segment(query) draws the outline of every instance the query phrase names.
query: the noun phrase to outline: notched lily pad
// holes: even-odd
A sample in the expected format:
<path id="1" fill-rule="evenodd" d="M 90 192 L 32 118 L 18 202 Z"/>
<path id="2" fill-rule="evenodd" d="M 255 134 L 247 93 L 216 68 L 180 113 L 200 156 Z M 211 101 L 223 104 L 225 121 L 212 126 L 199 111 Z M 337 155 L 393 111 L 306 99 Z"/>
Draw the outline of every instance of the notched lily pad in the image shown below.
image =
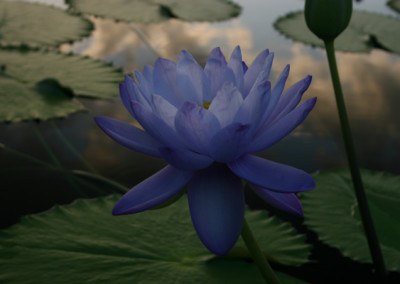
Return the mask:
<path id="1" fill-rule="evenodd" d="M 0 50 L 0 97 L 1 106 L 0 111 L 0 121 L 14 122 L 24 120 L 38 119 L 43 120 L 55 117 L 63 117 L 85 108 L 76 101 L 75 96 L 84 96 L 94 98 L 110 98 L 118 94 L 118 83 L 122 77 L 122 73 L 111 66 L 101 62 L 82 57 L 51 52 L 30 51 L 22 53 L 14 50 Z"/>
<path id="2" fill-rule="evenodd" d="M 335 41 L 335 48 L 338 50 L 354 52 L 368 52 L 373 48 L 382 48 L 392 52 L 400 54 L 400 24 L 400 19 L 375 13 L 358 11 L 354 11 L 348 27 Z M 292 39 L 298 41 L 315 46 L 323 47 L 323 41 L 318 38 L 310 31 L 306 25 L 303 11 L 298 11 L 279 18 L 273 25 L 279 32 Z"/>
<path id="3" fill-rule="evenodd" d="M 38 283 L 175 283 L 264 283 L 255 265 L 240 258 L 234 259 L 217 258 L 205 248 L 198 238 L 192 225 L 186 197 L 167 207 L 159 210 L 150 210 L 139 214 L 113 217 L 110 212 L 120 196 L 115 195 L 110 197 L 93 200 L 79 200 L 70 206 L 57 206 L 52 210 L 43 214 L 24 217 L 20 224 L 0 232 L 0 283 L 21 283 L 28 279 L 34 279 Z M 276 228 L 276 221 L 272 221 L 264 215 L 249 213 L 249 220 L 254 229 L 266 231 L 260 235 L 271 235 L 270 239 L 277 238 L 292 238 L 292 232 L 286 229 Z M 283 248 L 276 247 L 274 257 L 278 259 L 294 246 L 299 246 L 296 240 L 292 246 L 289 240 Z M 279 278 L 285 283 L 304 283 L 279 272 Z M 263 249 L 272 250 L 272 246 L 284 244 L 279 241 L 272 243 L 262 242 Z M 276 231 L 281 232 L 275 236 Z"/>
<path id="4" fill-rule="evenodd" d="M 327 244 L 337 248 L 346 256 L 361 262 L 372 263 L 360 216 L 359 209 L 354 192 L 350 175 L 347 171 L 341 170 L 339 171 L 324 171 L 315 176 L 317 187 L 314 191 L 302 193 L 301 198 L 304 210 L 305 224 L 318 233 L 321 240 Z M 400 177 L 384 173 L 377 173 L 364 170 L 362 175 L 370 209 L 381 246 L 387 270 L 400 271 L 400 213 L 399 209 L 400 199 Z"/>
<path id="5" fill-rule="evenodd" d="M 398 0 L 390 0 L 387 4 L 388 6 L 397 12 L 400 13 L 400 1 Z"/>
<path id="6" fill-rule="evenodd" d="M 305 242 L 305 236 L 296 233 L 292 226 L 287 223 L 282 222 L 276 218 L 269 217 L 265 211 L 249 211 L 246 212 L 246 218 L 253 231 L 257 241 L 262 248 L 266 248 L 265 251 L 270 261 L 274 261 L 285 265 L 298 266 L 307 263 L 310 252 L 311 246 Z M 236 246 L 245 248 L 245 244 L 240 238 Z M 285 250 L 281 248 L 287 248 Z"/>
<path id="7" fill-rule="evenodd" d="M 233 3 L 228 0 L 133 0 L 129 1 L 123 0 L 110 1 L 104 0 L 66 0 L 67 4 L 69 4 L 74 11 L 129 22 L 158 22 L 167 20 L 171 18 L 178 18 L 187 21 L 219 21 L 228 19 L 239 15 L 241 9 L 238 5 Z"/>
<path id="8" fill-rule="evenodd" d="M 86 19 L 68 13 L 58 8 L 38 4 L 19 2 L 15 1 L 11 2 L 7 1 L 0 1 L 0 45 L 10 45 L 15 46 L 26 45 L 35 47 L 42 46 L 51 46 L 58 45 L 62 43 L 75 41 L 88 36 L 93 28 L 92 23 Z"/>

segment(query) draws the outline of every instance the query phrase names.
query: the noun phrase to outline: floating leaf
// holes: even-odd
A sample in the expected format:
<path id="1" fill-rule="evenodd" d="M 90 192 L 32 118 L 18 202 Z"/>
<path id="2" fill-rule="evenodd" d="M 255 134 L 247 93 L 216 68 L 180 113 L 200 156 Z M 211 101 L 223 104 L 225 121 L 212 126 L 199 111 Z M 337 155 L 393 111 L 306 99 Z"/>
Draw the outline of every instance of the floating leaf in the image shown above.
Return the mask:
<path id="1" fill-rule="evenodd" d="M 227 0 L 133 0 L 129 1 L 123 0 L 110 1 L 104 0 L 66 0 L 73 10 L 80 12 L 108 18 L 130 22 L 158 22 L 167 20 L 171 18 L 178 18 L 187 21 L 216 21 L 225 20 L 239 15 L 241 7 Z"/>
<path id="2" fill-rule="evenodd" d="M 38 46 L 45 46 L 58 45 L 62 43 L 75 41 L 88 36 L 93 28 L 91 22 L 81 17 L 76 16 L 54 7 L 44 5 L 28 3 L 18 2 L 0 1 L 0 44 L 17 46 L 21 45 Z"/>
<path id="3" fill-rule="evenodd" d="M 305 224 L 318 233 L 320 239 L 327 244 L 337 248 L 346 256 L 361 262 L 372 263 L 359 212 L 358 206 L 349 173 L 345 171 L 324 171 L 315 176 L 317 187 L 313 192 L 302 193 L 301 200 L 304 208 Z M 400 177 L 390 175 L 386 173 L 376 173 L 364 170 L 362 175 L 369 205 L 376 229 L 387 269 L 400 271 L 400 212 L 399 208 L 400 200 Z"/>
<path id="4" fill-rule="evenodd" d="M 158 210 L 151 210 L 139 214 L 114 217 L 110 212 L 120 196 L 114 196 L 89 201 L 79 200 L 68 206 L 57 206 L 52 210 L 43 214 L 24 217 L 20 224 L 0 232 L 0 283 L 22 283 L 28 279 L 35 279 L 35 283 L 186 283 L 265 283 L 253 263 L 239 259 L 227 259 L 216 257 L 205 248 L 198 238 L 192 225 L 186 196 L 168 207 Z M 260 215 L 256 214 L 250 218 L 254 227 L 272 235 L 281 231 L 281 226 L 274 221 L 262 221 Z M 278 274 L 284 283 L 303 283 L 284 274 Z M 292 248 L 289 241 L 287 247 L 275 248 L 276 253 L 275 257 L 279 259 L 282 252 Z M 287 230 L 287 236 L 279 234 L 275 237 L 292 238 L 292 230 Z M 265 249 L 272 249 L 271 244 L 265 243 Z"/>
<path id="5" fill-rule="evenodd" d="M 286 265 L 297 266 L 307 263 L 310 249 L 310 245 L 305 242 L 305 237 L 296 233 L 294 229 L 287 223 L 283 223 L 276 218 L 269 218 L 265 211 L 248 211 L 246 214 L 246 218 L 251 227 L 254 232 L 255 237 L 261 247 L 266 248 L 265 251 L 274 259 L 278 262 Z M 245 244 L 240 238 L 237 246 L 245 248 Z"/>
<path id="6" fill-rule="evenodd" d="M 48 119 L 54 117 L 64 117 L 84 108 L 77 101 L 73 99 L 73 95 L 84 96 L 96 98 L 110 98 L 116 95 L 118 91 L 118 86 L 117 82 L 121 80 L 122 74 L 114 68 L 101 62 L 78 56 L 67 55 L 51 52 L 28 51 L 23 53 L 11 50 L 0 50 L 0 63 L 1 67 L 0 76 L 0 121 L 16 121 L 34 119 Z M 55 92 L 50 92 L 51 88 Z"/>
<path id="7" fill-rule="evenodd" d="M 349 26 L 335 41 L 335 46 L 337 50 L 356 52 L 368 52 L 374 47 L 379 47 L 400 54 L 400 25 L 400 19 L 369 12 L 353 11 L 353 14 Z M 278 31 L 292 39 L 308 44 L 318 46 L 323 46 L 323 41 L 319 39 L 307 28 L 304 17 L 303 11 L 299 11 L 287 15 L 278 19 L 274 24 L 275 27 Z"/>
<path id="8" fill-rule="evenodd" d="M 398 0 L 390 0 L 387 4 L 388 6 L 397 12 L 400 13 L 400 1 Z"/>

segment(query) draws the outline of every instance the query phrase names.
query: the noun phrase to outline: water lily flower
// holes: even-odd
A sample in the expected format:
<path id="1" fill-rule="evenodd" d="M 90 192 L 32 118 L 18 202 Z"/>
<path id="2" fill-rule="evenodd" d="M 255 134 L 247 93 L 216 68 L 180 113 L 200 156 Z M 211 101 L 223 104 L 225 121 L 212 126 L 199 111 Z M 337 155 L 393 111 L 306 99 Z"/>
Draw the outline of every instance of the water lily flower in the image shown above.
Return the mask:
<path id="1" fill-rule="evenodd" d="M 304 120 L 315 104 L 316 98 L 309 99 L 297 106 L 312 80 L 310 75 L 283 91 L 289 72 L 289 65 L 285 67 L 272 88 L 269 78 L 274 54 L 266 50 L 260 53 L 249 67 L 243 62 L 240 47 L 235 47 L 228 63 L 219 47 L 211 51 L 204 70 L 188 52 L 182 50 L 176 62 L 161 58 L 156 60 L 154 67 L 145 66 L 143 73 L 135 71 L 136 81 L 129 76 L 125 76 L 125 82 L 120 84 L 120 96 L 126 108 L 145 130 L 140 129 L 127 123 L 106 117 L 96 117 L 96 122 L 105 133 L 124 146 L 139 152 L 163 159 L 169 164 L 157 173 L 135 186 L 120 199 L 113 209 L 113 215 L 137 213 L 162 204 L 177 194 L 187 185 L 188 200 L 192 221 L 199 237 L 206 247 L 215 254 L 224 255 L 234 246 L 240 234 L 244 217 L 245 203 L 242 179 L 248 182 L 259 196 L 277 208 L 302 215 L 302 207 L 294 193 L 313 189 L 315 185 L 312 177 L 304 171 L 252 155 L 273 145 L 286 136 Z"/>

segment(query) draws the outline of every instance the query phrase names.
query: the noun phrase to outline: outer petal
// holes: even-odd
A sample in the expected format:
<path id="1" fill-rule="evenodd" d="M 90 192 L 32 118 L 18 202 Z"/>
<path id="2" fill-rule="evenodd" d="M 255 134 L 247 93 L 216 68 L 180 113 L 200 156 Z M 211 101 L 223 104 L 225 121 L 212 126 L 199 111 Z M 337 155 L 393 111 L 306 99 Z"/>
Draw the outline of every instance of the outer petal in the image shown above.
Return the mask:
<path id="1" fill-rule="evenodd" d="M 242 94 L 238 90 L 232 83 L 226 83 L 217 93 L 209 107 L 209 111 L 213 113 L 217 118 L 220 123 L 221 127 L 224 127 L 229 124 L 233 122 L 233 119 L 243 102 Z"/>
<path id="2" fill-rule="evenodd" d="M 146 97 L 142 92 L 135 81 L 130 77 L 127 75 L 125 75 L 125 85 L 128 92 L 130 96 L 134 98 L 134 100 L 140 103 L 144 106 L 149 109 L 151 109 L 149 98 Z"/>
<path id="3" fill-rule="evenodd" d="M 137 213 L 154 207 L 161 204 L 169 199 L 179 192 L 187 183 L 189 181 L 193 174 L 192 172 L 179 170 L 171 166 L 167 166 L 152 176 L 148 178 L 134 187 L 123 196 L 116 204 L 112 211 L 113 215 L 119 215 Z"/>
<path id="4" fill-rule="evenodd" d="M 253 86 L 254 83 L 259 75 L 260 72 L 263 71 L 267 72 L 269 75 L 274 55 L 273 53 L 269 53 L 269 50 L 265 50 L 259 54 L 255 59 L 248 69 L 244 75 L 244 83 L 243 94 L 245 98 Z"/>
<path id="5" fill-rule="evenodd" d="M 241 232 L 244 216 L 244 210 L 245 206 L 244 197 L 244 193 L 240 179 L 230 172 L 225 165 L 216 164 L 206 169 L 195 173 L 188 186 L 188 196 L 189 206 L 193 223 L 199 237 L 205 246 L 212 252 L 219 255 L 224 255 L 234 246 Z"/>
<path id="6" fill-rule="evenodd" d="M 220 130 L 220 125 L 217 118 L 209 111 L 203 108 L 189 102 L 185 102 L 182 106 L 178 111 L 176 116 L 175 123 L 176 129 L 182 140 L 187 146 L 189 148 L 196 152 L 204 154 L 208 154 L 208 149 L 211 138 Z"/>
<path id="7" fill-rule="evenodd" d="M 135 77 L 139 84 L 139 88 L 149 101 L 151 97 L 151 96 L 154 92 L 152 83 L 152 72 L 149 66 L 148 66 L 143 69 L 148 71 L 146 71 L 147 73 L 151 72 L 151 75 L 149 74 L 146 75 L 151 77 L 151 79 L 148 80 L 147 78 L 138 71 L 135 71 Z"/>
<path id="8" fill-rule="evenodd" d="M 268 107 L 264 113 L 263 117 L 260 121 L 265 122 L 270 117 L 276 106 L 279 100 L 289 74 L 290 68 L 289 64 L 288 66 L 287 64 L 274 86 L 271 93 L 271 97 L 269 101 Z"/>
<path id="9" fill-rule="evenodd" d="M 244 77 L 244 72 L 243 68 L 241 51 L 239 46 L 236 46 L 236 47 L 233 51 L 230 59 L 228 63 L 228 68 L 232 70 L 235 78 L 236 85 L 241 93 L 243 91 Z"/>
<path id="10" fill-rule="evenodd" d="M 267 72 L 262 71 L 260 74 L 246 98 L 238 111 L 235 116 L 234 121 L 246 124 L 250 124 L 254 128 L 260 125 L 262 118 L 269 103 L 271 94 L 270 93 L 271 85 L 268 80 L 268 76 Z"/>
<path id="11" fill-rule="evenodd" d="M 148 134 L 144 131 L 138 128 L 124 122 L 110 118 L 106 117 L 96 117 L 95 120 L 99 127 L 109 136 L 116 141 L 122 145 L 135 151 L 150 155 L 156 157 L 161 157 L 158 149 L 161 145 Z"/>
<path id="12" fill-rule="evenodd" d="M 205 76 L 203 70 L 199 64 L 195 60 L 188 52 L 183 50 L 178 56 L 177 67 L 177 80 L 179 89 L 181 94 L 184 101 L 187 101 L 200 104 L 203 104 L 203 90 L 206 91 Z"/>
<path id="13" fill-rule="evenodd" d="M 265 188 L 260 187 L 256 185 L 252 184 L 251 187 L 257 195 L 258 195 L 269 204 L 274 207 L 279 209 L 299 216 L 303 216 L 303 210 L 300 201 L 294 193 L 280 193 L 269 190 Z"/>
<path id="14" fill-rule="evenodd" d="M 152 97 L 152 101 L 154 109 L 160 117 L 162 119 L 172 128 L 175 129 L 175 117 L 177 112 L 177 108 L 171 104 L 165 99 L 162 97 L 158 95 L 153 95 Z"/>
<path id="15" fill-rule="evenodd" d="M 155 63 L 153 74 L 154 92 L 162 96 L 172 104 L 178 108 L 182 101 L 177 84 L 176 68 L 176 64 L 172 61 L 163 58 L 159 58 Z"/>
<path id="16" fill-rule="evenodd" d="M 312 78 L 310 75 L 304 79 L 296 83 L 286 90 L 281 96 L 277 104 L 272 113 L 266 122 L 266 127 L 267 127 L 277 121 L 291 111 L 297 106 L 301 99 L 303 94 L 308 88 L 311 82 Z"/>
<path id="17" fill-rule="evenodd" d="M 163 120 L 152 112 L 147 109 L 137 102 L 133 102 L 132 107 L 136 118 L 141 125 L 146 131 L 148 133 L 155 139 L 161 143 L 166 146 L 173 147 L 184 147 L 183 143 L 182 143 L 174 130 Z"/>
<path id="18" fill-rule="evenodd" d="M 129 93 L 125 83 L 120 83 L 119 86 L 120 96 L 123 103 L 126 108 L 132 116 L 135 116 L 131 105 L 131 102 L 135 100 L 135 99 L 134 95 Z"/>
<path id="19" fill-rule="evenodd" d="M 194 171 L 205 168 L 211 165 L 214 161 L 214 160 L 206 156 L 198 154 L 188 150 L 182 149 L 175 149 L 168 147 L 163 147 L 159 149 L 161 156 L 166 162 L 172 165 L 177 168 L 184 170 L 190 171 Z"/>
<path id="20" fill-rule="evenodd" d="M 226 69 L 227 63 L 225 58 L 219 47 L 213 49 L 210 54 L 205 66 L 204 71 L 209 83 L 210 88 L 210 92 L 209 97 L 204 97 L 203 100 L 211 101 L 221 87 L 224 82 L 223 80 L 224 74 L 224 70 Z"/>
<path id="21" fill-rule="evenodd" d="M 234 123 L 222 129 L 211 139 L 210 146 L 210 153 L 213 158 L 217 161 L 223 163 L 229 162 L 234 160 L 238 158 L 243 152 L 241 151 L 248 142 L 249 138 L 248 133 L 250 129 L 250 125 L 246 125 L 238 123 Z"/>
<path id="22" fill-rule="evenodd" d="M 252 141 L 250 146 L 245 150 L 250 153 L 258 152 L 267 148 L 273 145 L 285 137 L 291 132 L 300 124 L 302 123 L 314 106 L 316 102 L 316 97 L 308 100 L 301 104 L 301 105 L 261 133 Z"/>
<path id="23" fill-rule="evenodd" d="M 291 193 L 315 189 L 315 183 L 311 175 L 301 170 L 254 156 L 250 155 L 246 155 L 233 162 L 228 163 L 229 168 L 240 177 L 252 183 L 262 187 L 268 188 L 274 191 L 286 193 Z"/>

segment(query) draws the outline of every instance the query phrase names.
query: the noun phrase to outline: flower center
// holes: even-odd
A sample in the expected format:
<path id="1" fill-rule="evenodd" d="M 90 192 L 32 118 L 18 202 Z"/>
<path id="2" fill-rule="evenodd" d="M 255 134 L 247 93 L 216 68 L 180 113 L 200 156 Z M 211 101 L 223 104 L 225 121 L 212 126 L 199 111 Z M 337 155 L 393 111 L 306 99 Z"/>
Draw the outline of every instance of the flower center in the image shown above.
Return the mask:
<path id="1" fill-rule="evenodd" d="M 211 101 L 203 101 L 203 105 L 198 105 L 205 108 L 206 109 L 208 109 L 211 103 Z"/>

